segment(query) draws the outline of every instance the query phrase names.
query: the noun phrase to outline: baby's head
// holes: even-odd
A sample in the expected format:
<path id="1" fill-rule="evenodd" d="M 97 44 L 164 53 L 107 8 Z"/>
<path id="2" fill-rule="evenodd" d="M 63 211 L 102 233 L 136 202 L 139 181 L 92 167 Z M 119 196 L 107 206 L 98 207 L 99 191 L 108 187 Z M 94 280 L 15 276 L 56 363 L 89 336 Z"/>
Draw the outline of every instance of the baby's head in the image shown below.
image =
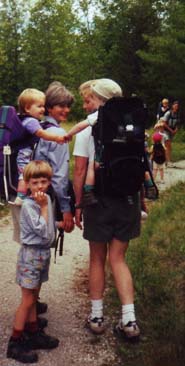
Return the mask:
<path id="1" fill-rule="evenodd" d="M 45 106 L 45 95 L 42 91 L 32 88 L 27 88 L 19 95 L 18 100 L 18 105 L 20 114 L 24 115 L 29 114 L 27 115 L 31 115 L 36 118 L 40 118 L 44 114 Z M 36 116 L 34 115 L 36 112 Z"/>

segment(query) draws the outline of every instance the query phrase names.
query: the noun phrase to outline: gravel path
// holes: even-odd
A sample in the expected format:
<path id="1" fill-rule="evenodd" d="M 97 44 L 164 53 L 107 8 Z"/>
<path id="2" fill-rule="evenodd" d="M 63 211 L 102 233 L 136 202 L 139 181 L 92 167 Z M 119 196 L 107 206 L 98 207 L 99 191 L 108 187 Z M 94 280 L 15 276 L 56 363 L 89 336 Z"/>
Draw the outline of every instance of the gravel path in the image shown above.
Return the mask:
<path id="1" fill-rule="evenodd" d="M 113 320 L 106 316 L 107 328 L 105 336 L 94 336 L 88 330 L 84 328 L 84 320 L 88 314 L 88 245 L 83 239 L 80 230 L 75 229 L 74 232 L 65 236 L 64 249 L 63 257 L 57 257 L 57 264 L 52 262 L 50 272 L 50 281 L 43 285 L 41 294 L 42 300 L 47 302 L 49 307 L 47 314 L 49 322 L 47 330 L 48 334 L 54 335 L 60 339 L 60 344 L 58 348 L 50 352 L 42 351 L 38 351 L 39 359 L 38 366 L 80 366 L 84 364 L 88 366 L 117 366 L 121 364 L 119 359 L 115 352 L 115 344 L 116 340 L 113 335 L 112 330 Z M 0 221 L 0 286 L 1 290 L 0 311 L 0 366 L 16 366 L 21 364 L 11 359 L 6 359 L 6 352 L 7 342 L 11 332 L 12 324 L 15 310 L 20 300 L 20 293 L 19 289 L 15 283 L 15 273 L 16 257 L 19 245 L 12 241 L 12 226 L 11 217 L 8 216 Z M 160 190 L 167 188 L 178 181 L 185 181 L 185 160 L 175 164 L 175 167 L 166 169 L 165 176 L 166 184 L 158 186 Z"/>

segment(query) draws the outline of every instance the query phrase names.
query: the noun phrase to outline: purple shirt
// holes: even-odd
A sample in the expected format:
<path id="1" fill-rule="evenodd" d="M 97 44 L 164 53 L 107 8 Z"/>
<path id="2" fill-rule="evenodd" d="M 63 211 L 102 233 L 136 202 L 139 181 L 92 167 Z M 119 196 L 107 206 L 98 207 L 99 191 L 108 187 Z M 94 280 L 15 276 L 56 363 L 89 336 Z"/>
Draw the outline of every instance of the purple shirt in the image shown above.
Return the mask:
<path id="1" fill-rule="evenodd" d="M 30 134 L 34 135 L 38 130 L 42 128 L 39 122 L 36 118 L 30 117 L 26 117 L 26 118 L 22 120 L 22 125 Z"/>

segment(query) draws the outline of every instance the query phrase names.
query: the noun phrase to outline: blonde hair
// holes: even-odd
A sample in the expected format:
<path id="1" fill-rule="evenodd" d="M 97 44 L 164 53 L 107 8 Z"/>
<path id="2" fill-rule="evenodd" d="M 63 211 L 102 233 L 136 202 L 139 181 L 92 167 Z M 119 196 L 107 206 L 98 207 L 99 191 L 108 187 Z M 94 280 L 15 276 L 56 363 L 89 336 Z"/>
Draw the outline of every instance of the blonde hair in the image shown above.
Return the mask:
<path id="1" fill-rule="evenodd" d="M 39 160 L 33 160 L 25 166 L 23 174 L 24 180 L 24 181 L 28 183 L 29 182 L 31 178 L 39 178 L 44 177 L 48 179 L 49 180 L 51 180 L 52 174 L 52 169 L 48 162 Z"/>
<path id="2" fill-rule="evenodd" d="M 28 107 L 29 107 L 34 103 L 42 99 L 45 103 L 45 95 L 42 91 L 32 88 L 28 88 L 24 90 L 23 91 L 19 96 L 18 99 L 18 103 L 19 111 L 21 114 L 25 114 L 26 113 L 25 108 Z"/>
<path id="3" fill-rule="evenodd" d="M 162 106 L 165 102 L 166 105 L 169 105 L 169 100 L 167 98 L 163 98 L 162 101 Z"/>
<path id="4" fill-rule="evenodd" d="M 94 93 L 92 91 L 92 85 L 94 85 L 97 81 L 99 79 L 92 79 L 94 80 L 90 80 L 85 82 L 81 84 L 79 88 L 79 92 L 82 97 L 86 97 L 90 96 L 90 97 L 94 95 Z"/>

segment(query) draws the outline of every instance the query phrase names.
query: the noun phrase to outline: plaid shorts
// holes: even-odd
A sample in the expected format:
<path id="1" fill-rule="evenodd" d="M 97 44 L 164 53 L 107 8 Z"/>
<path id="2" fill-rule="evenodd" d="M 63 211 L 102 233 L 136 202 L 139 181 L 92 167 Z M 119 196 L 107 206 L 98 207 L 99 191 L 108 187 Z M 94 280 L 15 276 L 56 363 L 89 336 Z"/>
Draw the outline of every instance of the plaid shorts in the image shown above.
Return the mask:
<path id="1" fill-rule="evenodd" d="M 50 249 L 40 249 L 31 247 L 27 245 L 22 245 L 18 254 L 17 266 L 16 273 L 16 281 L 21 287 L 31 289 L 36 289 L 40 287 L 42 283 L 48 281 L 48 277 L 50 261 L 50 255 L 51 257 Z"/>

